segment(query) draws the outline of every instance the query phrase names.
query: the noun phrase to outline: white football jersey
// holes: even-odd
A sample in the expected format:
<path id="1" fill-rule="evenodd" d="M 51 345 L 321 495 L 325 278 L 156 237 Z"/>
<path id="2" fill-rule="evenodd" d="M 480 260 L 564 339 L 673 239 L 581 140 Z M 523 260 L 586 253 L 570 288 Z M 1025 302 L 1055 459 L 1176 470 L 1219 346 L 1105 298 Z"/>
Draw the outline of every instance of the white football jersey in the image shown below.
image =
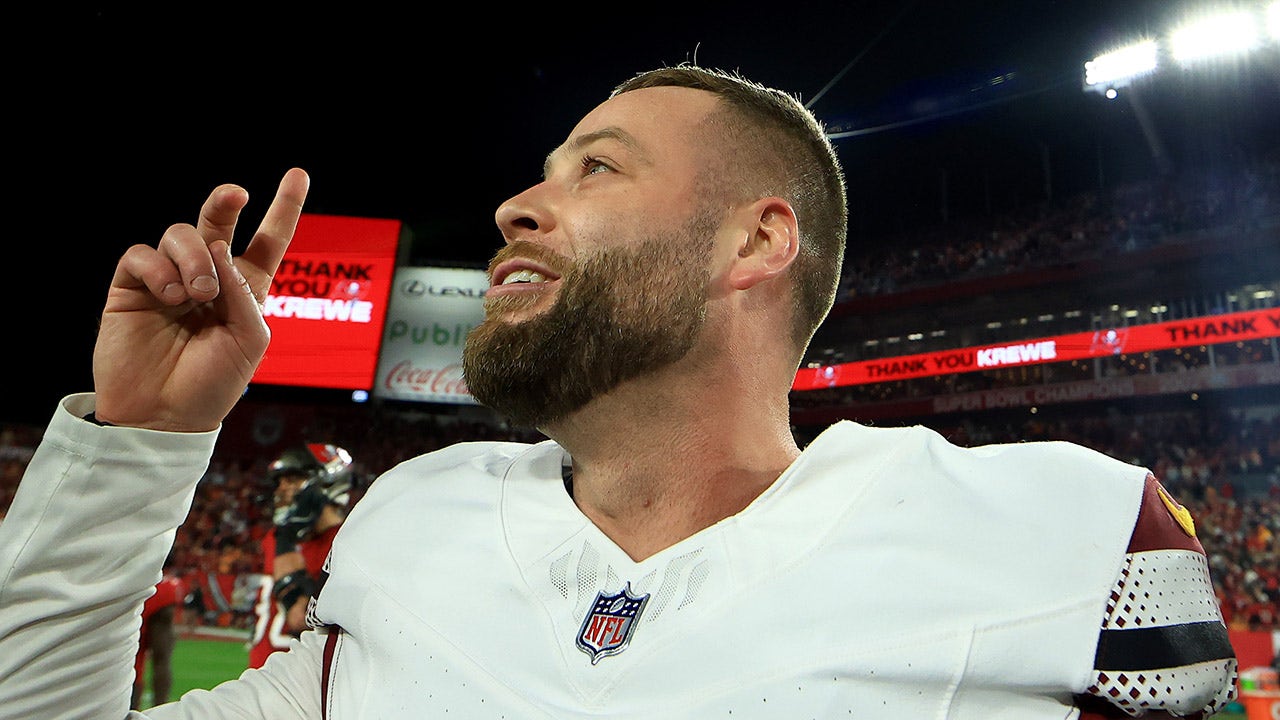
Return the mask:
<path id="1" fill-rule="evenodd" d="M 468 443 L 409 461 L 378 478 L 339 533 L 330 557 L 330 576 L 314 610 L 329 632 L 325 699 L 330 717 L 595 718 L 833 718 L 838 717 L 1063 718 L 1092 681 L 1098 638 L 1135 521 L 1147 471 L 1073 444 L 1040 442 L 963 450 L 924 428 L 874 429 L 843 421 L 819 436 L 776 483 L 745 510 L 641 562 L 634 562 L 579 511 L 564 487 L 562 469 L 568 460 L 557 444 Z"/>

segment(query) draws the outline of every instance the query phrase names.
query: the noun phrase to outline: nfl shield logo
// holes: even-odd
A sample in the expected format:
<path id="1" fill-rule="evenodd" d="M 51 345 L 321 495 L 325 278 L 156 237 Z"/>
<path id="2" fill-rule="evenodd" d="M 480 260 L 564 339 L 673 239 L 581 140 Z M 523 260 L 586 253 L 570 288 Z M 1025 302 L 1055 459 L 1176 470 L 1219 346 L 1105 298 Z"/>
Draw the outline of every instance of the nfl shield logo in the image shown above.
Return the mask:
<path id="1" fill-rule="evenodd" d="M 634 596 L 629 583 L 617 594 L 598 593 L 592 607 L 587 614 L 576 639 L 576 646 L 591 657 L 592 665 L 596 664 L 604 657 L 622 652 L 629 642 L 641 613 L 650 596 L 646 594 L 642 596 Z"/>

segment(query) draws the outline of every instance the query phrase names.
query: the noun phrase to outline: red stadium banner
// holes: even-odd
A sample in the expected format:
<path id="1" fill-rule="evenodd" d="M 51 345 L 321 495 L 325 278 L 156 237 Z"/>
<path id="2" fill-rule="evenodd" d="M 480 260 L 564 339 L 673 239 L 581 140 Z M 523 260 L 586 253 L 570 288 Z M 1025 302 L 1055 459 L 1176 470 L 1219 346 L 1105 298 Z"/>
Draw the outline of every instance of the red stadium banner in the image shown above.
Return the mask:
<path id="1" fill-rule="evenodd" d="M 791 390 L 803 391 L 1037 364 L 1063 362 L 1132 353 L 1280 337 L 1280 309 L 1270 308 L 1176 321 L 1116 328 L 1033 339 L 1009 344 L 982 346 L 801 369 L 797 373 Z"/>
<path id="2" fill-rule="evenodd" d="M 1164 395 L 1202 391 L 1238 389 L 1280 384 L 1280 367 L 1273 362 L 1227 367 L 1199 367 L 1183 371 L 1045 384 L 1032 387 L 1010 387 L 968 392 L 952 392 L 930 397 L 916 397 L 882 401 L 834 403 L 816 407 L 798 407 L 793 410 L 794 420 L 805 425 L 826 425 L 842 419 L 883 420 L 1013 408 Z"/>

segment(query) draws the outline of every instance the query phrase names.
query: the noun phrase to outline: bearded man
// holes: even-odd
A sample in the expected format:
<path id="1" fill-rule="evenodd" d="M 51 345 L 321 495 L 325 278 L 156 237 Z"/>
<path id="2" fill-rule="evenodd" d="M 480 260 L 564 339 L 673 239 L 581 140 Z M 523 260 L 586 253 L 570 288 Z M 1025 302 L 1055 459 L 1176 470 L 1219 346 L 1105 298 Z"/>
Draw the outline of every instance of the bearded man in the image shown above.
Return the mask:
<path id="1" fill-rule="evenodd" d="M 1067 442 L 960 448 L 925 428 L 875 428 L 839 421 L 802 449 L 789 429 L 789 390 L 806 346 L 831 307 L 840 274 L 847 220 L 843 171 L 820 124 L 795 98 L 732 74 L 682 64 L 633 77 L 584 117 L 547 159 L 542 181 L 500 206 L 495 217 L 507 244 L 493 259 L 485 320 L 468 338 L 463 360 L 467 382 L 480 402 L 550 438 L 540 443 L 465 442 L 402 463 L 376 479 L 334 538 L 325 581 L 300 640 L 236 680 L 148 712 L 151 718 L 833 718 L 1039 719 L 1207 716 L 1233 699 L 1236 666 L 1191 519 L 1148 471 Z M 286 174 L 257 234 L 239 259 L 228 252 L 244 189 L 224 185 L 208 197 L 198 225 L 174 225 L 155 247 L 135 246 L 118 263 L 95 352 L 95 392 L 65 398 L 31 464 L 0 535 L 0 706 L 23 717 L 126 717 L 130 628 L 212 451 L 218 427 L 250 380 L 269 338 L 258 307 L 295 228 L 310 178 L 299 168 Z M 124 528 L 112 506 L 141 508 Z"/>

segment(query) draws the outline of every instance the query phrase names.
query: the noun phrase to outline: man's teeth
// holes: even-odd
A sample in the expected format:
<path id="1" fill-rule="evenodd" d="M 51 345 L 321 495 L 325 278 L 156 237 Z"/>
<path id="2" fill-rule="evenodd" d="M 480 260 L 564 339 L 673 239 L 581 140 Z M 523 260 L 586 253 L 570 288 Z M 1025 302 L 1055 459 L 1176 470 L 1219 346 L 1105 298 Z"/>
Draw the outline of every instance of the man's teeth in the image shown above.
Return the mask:
<path id="1" fill-rule="evenodd" d="M 538 272 L 526 269 L 522 269 L 514 272 L 505 277 L 502 284 L 504 285 L 518 283 L 525 283 L 542 282 L 546 280 L 545 276 Z"/>

